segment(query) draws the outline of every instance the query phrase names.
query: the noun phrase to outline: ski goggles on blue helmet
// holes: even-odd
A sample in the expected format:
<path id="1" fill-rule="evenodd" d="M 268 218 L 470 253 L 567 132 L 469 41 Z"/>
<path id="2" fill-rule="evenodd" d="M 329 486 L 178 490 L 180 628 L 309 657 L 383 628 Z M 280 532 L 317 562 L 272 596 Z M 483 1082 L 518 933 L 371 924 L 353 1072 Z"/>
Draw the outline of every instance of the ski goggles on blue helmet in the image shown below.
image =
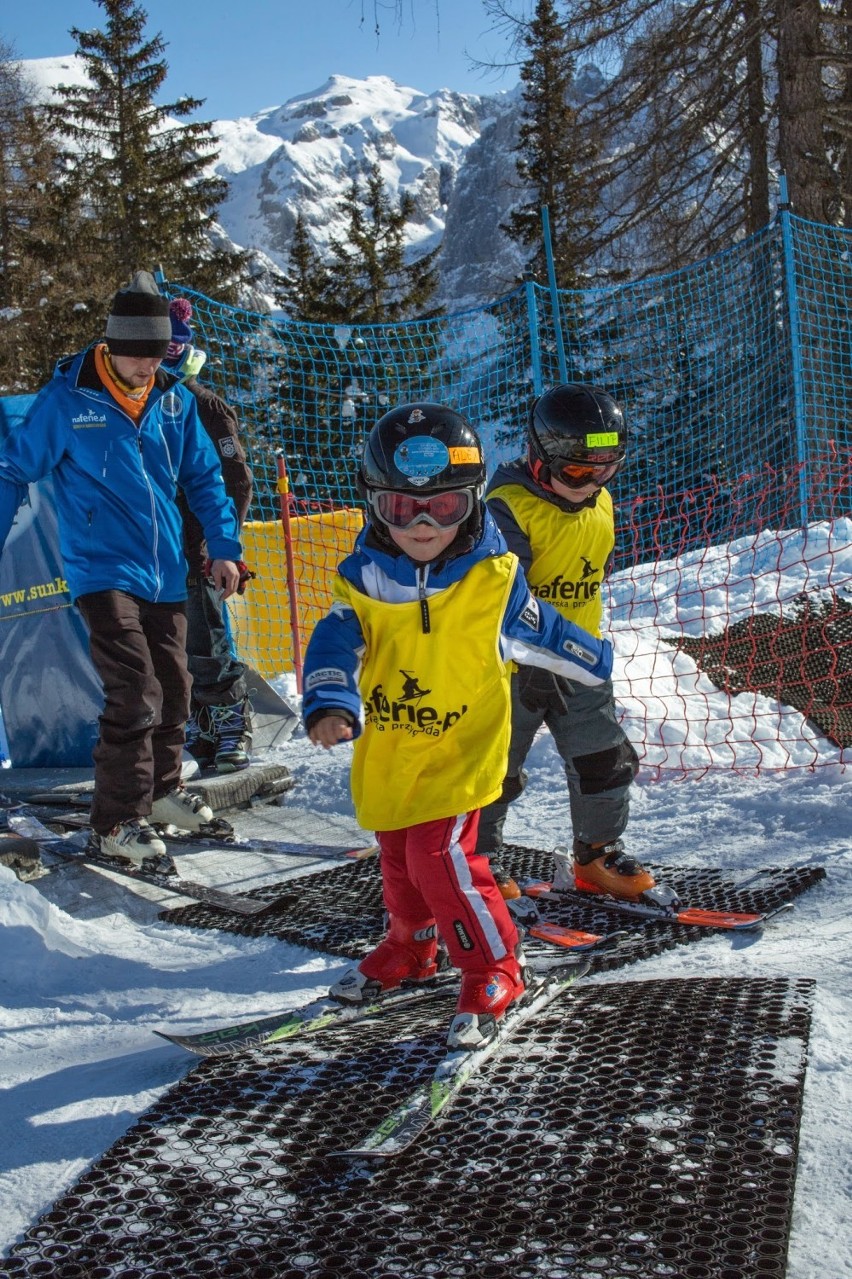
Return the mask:
<path id="1" fill-rule="evenodd" d="M 390 527 L 404 531 L 420 523 L 427 523 L 438 529 L 448 529 L 463 523 L 472 512 L 475 499 L 473 489 L 465 488 L 420 494 L 388 490 L 369 490 L 366 496 L 371 509 L 380 520 Z"/>

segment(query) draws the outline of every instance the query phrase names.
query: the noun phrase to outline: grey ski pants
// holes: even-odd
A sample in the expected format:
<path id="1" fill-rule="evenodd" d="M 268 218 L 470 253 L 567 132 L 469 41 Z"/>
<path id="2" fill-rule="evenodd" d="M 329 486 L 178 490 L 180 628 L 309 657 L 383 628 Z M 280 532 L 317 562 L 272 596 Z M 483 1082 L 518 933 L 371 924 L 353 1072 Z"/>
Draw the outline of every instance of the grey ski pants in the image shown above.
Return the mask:
<path id="1" fill-rule="evenodd" d="M 476 852 L 486 855 L 500 851 L 503 843 L 503 827 L 510 802 L 521 794 L 527 780 L 522 768 L 539 728 L 545 724 L 562 759 L 567 782 L 572 835 L 586 843 L 610 842 L 622 834 L 629 819 L 629 789 L 638 767 L 638 755 L 618 722 L 611 681 L 595 688 L 559 681 L 566 695 L 556 694 L 548 705 L 526 706 L 521 700 L 517 673 L 512 680 L 512 730 L 507 769 L 501 798 L 482 809 Z"/>

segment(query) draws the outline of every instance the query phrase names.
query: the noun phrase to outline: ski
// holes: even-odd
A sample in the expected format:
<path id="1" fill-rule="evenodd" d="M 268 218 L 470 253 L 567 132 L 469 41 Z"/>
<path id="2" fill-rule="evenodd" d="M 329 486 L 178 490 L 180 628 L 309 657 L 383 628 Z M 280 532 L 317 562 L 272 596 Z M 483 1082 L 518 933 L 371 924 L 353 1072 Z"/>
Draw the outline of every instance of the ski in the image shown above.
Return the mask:
<path id="1" fill-rule="evenodd" d="M 525 894 L 538 900 L 557 902 L 569 898 L 652 921 L 737 931 L 753 931 L 761 929 L 766 922 L 775 916 L 792 908 L 793 902 L 786 902 L 767 912 L 746 912 L 698 908 L 680 905 L 667 907 L 628 901 L 605 894 L 592 893 L 571 887 L 554 888 L 550 881 L 531 881 L 521 885 Z"/>
<path id="2" fill-rule="evenodd" d="M 275 910 L 279 902 L 254 899 L 181 878 L 177 873 L 151 871 L 107 857 L 100 856 L 88 848 L 88 835 L 82 832 L 62 837 L 51 831 L 36 818 L 28 814 L 9 810 L 6 815 L 6 822 L 9 829 L 36 842 L 42 850 L 68 861 L 81 863 L 95 870 L 107 870 L 123 877 L 163 889 L 178 896 L 187 897 L 216 909 L 245 916 L 256 916 Z"/>
<path id="3" fill-rule="evenodd" d="M 91 806 L 92 798 L 92 791 L 46 791 L 26 794 L 26 803 L 43 806 L 67 806 L 71 808 L 83 808 L 88 812 Z"/>
<path id="4" fill-rule="evenodd" d="M 243 851 L 320 860 L 342 861 L 366 859 L 378 854 L 378 844 L 351 847 L 322 844 L 306 844 L 293 841 L 265 838 L 243 837 L 235 834 L 230 824 L 216 818 L 221 825 L 216 829 L 194 832 L 186 832 L 152 823 L 169 849 L 197 851 Z M 88 815 L 78 810 L 51 814 L 50 819 L 54 824 L 73 829 L 84 829 L 88 827 Z"/>
<path id="5" fill-rule="evenodd" d="M 589 960 L 578 956 L 574 961 L 563 962 L 548 970 L 530 976 L 527 990 L 507 1011 L 498 1023 L 496 1036 L 480 1048 L 448 1051 L 435 1069 L 431 1078 L 416 1088 L 357 1145 L 334 1153 L 338 1157 L 367 1159 L 393 1157 L 407 1149 L 448 1106 L 486 1062 L 500 1053 L 511 1037 L 525 1024 L 562 994 L 590 968 Z"/>
<path id="6" fill-rule="evenodd" d="M 433 996 L 456 993 L 458 988 L 458 973 L 451 970 L 426 982 L 400 986 L 367 1003 L 359 1004 L 346 1004 L 324 997 L 300 1008 L 206 1031 L 186 1034 L 154 1031 L 159 1037 L 198 1055 L 206 1057 L 230 1056 L 252 1047 L 277 1043 L 298 1036 L 317 1032 L 328 1027 L 359 1022 L 382 1012 Z"/>
<path id="7" fill-rule="evenodd" d="M 350 848 L 324 844 L 306 844 L 284 840 L 210 834 L 202 832 L 177 832 L 167 829 L 162 831 L 162 836 L 167 845 L 213 851 L 242 851 L 274 854 L 315 859 L 342 860 L 362 860 L 377 855 L 378 847 L 376 843 Z"/>
<path id="8" fill-rule="evenodd" d="M 528 935 L 537 939 L 575 951 L 584 952 L 606 949 L 617 944 L 626 934 L 623 929 L 603 934 L 598 934 L 567 927 L 540 919 L 527 930 Z"/>
<path id="9" fill-rule="evenodd" d="M 227 1056 L 255 1046 L 271 1044 L 328 1027 L 362 1020 L 387 1009 L 397 1007 L 428 996 L 454 992 L 457 988 L 458 972 L 450 969 L 427 982 L 407 985 L 388 992 L 367 1004 L 344 1004 L 325 997 L 290 1012 L 274 1014 L 249 1021 L 217 1027 L 212 1030 L 186 1034 L 160 1031 L 154 1031 L 160 1037 L 199 1056 Z M 574 950 L 587 951 L 611 944 L 625 934 L 619 932 L 602 935 L 566 929 L 543 922 L 532 933 L 542 940 Z"/>

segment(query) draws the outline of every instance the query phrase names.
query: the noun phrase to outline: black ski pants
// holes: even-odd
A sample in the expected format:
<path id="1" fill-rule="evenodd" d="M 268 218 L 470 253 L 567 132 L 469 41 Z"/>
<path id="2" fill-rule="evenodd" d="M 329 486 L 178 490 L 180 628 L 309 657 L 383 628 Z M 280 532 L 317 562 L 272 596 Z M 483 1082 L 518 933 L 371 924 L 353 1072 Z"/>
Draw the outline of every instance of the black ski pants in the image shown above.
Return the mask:
<path id="1" fill-rule="evenodd" d="M 246 695 L 246 666 L 233 655 L 223 604 L 213 586 L 202 576 L 189 575 L 187 579 L 187 653 L 188 667 L 192 680 L 192 708 L 210 705 L 238 705 Z"/>
<path id="2" fill-rule="evenodd" d="M 587 843 L 602 844 L 619 838 L 628 824 L 630 787 L 638 767 L 638 757 L 618 720 L 611 680 L 593 688 L 561 680 L 562 693 L 554 692 L 551 702 L 533 705 L 524 700 L 521 673 L 512 676 L 512 732 L 502 796 L 481 811 L 476 851 L 484 856 L 503 847 L 503 829 L 510 801 L 522 794 L 527 777 L 522 767 L 542 725 L 547 725 L 562 761 L 568 788 L 572 835 Z M 550 795 L 551 803 L 558 803 L 555 790 Z"/>
<path id="3" fill-rule="evenodd" d="M 119 822 L 150 815 L 152 802 L 179 784 L 191 682 L 186 661 L 186 614 L 183 602 L 153 603 L 121 591 L 109 590 L 80 596 L 76 602 L 88 626 L 90 654 L 103 686 L 105 704 L 99 719 L 99 737 L 93 751 L 95 785 L 90 825 L 100 834 L 106 834 Z"/>

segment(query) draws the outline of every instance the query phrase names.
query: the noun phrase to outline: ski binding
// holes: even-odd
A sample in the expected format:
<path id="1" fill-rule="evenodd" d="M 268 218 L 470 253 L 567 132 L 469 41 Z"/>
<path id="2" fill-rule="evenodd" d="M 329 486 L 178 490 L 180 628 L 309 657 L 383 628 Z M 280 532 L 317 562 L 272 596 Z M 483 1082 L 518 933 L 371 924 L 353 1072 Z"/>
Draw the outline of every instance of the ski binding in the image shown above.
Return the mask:
<path id="1" fill-rule="evenodd" d="M 590 960 L 579 957 L 543 972 L 530 975 L 529 984 L 523 995 L 511 1005 L 498 1023 L 494 1037 L 481 1047 L 448 1051 L 436 1067 L 431 1078 L 416 1088 L 357 1145 L 331 1154 L 348 1159 L 390 1158 L 407 1149 L 446 1108 L 489 1059 L 499 1054 L 516 1031 L 552 1002 L 589 969 Z"/>

